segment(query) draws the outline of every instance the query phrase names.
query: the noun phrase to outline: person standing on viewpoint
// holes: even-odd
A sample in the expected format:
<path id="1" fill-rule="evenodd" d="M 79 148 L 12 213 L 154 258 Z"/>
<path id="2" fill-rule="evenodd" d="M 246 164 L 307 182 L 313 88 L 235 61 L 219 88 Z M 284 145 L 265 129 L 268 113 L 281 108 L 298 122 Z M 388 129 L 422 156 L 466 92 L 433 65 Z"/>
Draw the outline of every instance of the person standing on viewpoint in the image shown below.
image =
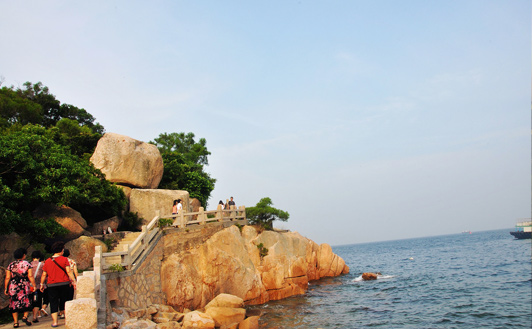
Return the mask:
<path id="1" fill-rule="evenodd" d="M 177 215 L 182 208 L 181 199 L 176 199 L 178 200 L 174 200 L 174 203 L 172 209 L 172 215 Z"/>
<path id="2" fill-rule="evenodd" d="M 41 292 L 44 291 L 44 281 L 48 278 L 47 290 L 48 290 L 50 305 L 50 309 L 52 317 L 52 327 L 58 327 L 58 312 L 64 310 L 65 301 L 69 294 L 69 288 L 71 284 L 75 290 L 76 284 L 75 278 L 70 268 L 69 260 L 63 256 L 64 246 L 64 242 L 59 241 L 52 244 L 51 251 L 54 253 L 52 257 L 46 260 L 43 269 L 43 273 L 41 279 Z"/>
<path id="3" fill-rule="evenodd" d="M 25 248 L 20 248 L 14 251 L 14 255 L 15 261 L 9 264 L 6 270 L 5 287 L 5 295 L 10 296 L 9 308 L 12 314 L 14 321 L 14 328 L 19 328 L 18 317 L 18 313 L 23 311 L 23 316 L 22 321 L 28 326 L 32 325 L 28 318 L 31 307 L 32 296 L 30 282 L 34 288 L 36 285 L 31 264 L 25 260 L 27 252 Z"/>
<path id="4" fill-rule="evenodd" d="M 232 196 L 230 197 L 230 201 L 227 202 L 229 206 L 229 209 L 232 209 L 232 206 L 235 206 L 235 203 Z"/>

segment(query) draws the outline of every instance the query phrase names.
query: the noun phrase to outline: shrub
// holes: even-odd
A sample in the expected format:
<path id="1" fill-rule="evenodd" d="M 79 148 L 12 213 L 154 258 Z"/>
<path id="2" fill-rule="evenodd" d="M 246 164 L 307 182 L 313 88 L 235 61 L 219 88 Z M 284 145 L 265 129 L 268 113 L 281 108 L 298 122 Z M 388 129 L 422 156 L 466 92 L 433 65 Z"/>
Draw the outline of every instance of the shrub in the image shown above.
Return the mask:
<path id="1" fill-rule="evenodd" d="M 174 220 L 171 218 L 159 218 L 157 226 L 161 228 L 165 227 L 170 226 L 172 225 Z"/>
<path id="2" fill-rule="evenodd" d="M 261 243 L 257 245 L 257 247 L 259 251 L 259 253 L 261 260 L 266 256 L 268 255 L 268 249 L 265 247 L 264 247 L 263 243 Z"/>

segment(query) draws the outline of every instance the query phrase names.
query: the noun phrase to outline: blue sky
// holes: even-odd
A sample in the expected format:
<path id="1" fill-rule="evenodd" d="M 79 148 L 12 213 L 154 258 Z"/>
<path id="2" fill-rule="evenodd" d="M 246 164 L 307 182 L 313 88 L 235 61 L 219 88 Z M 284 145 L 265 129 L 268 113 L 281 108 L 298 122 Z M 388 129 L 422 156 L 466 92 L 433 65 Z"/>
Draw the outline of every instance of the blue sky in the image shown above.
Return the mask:
<path id="1" fill-rule="evenodd" d="M 276 225 L 296 231 L 318 242 L 334 245 L 513 227 L 518 218 L 531 217 L 531 6 L 529 1 L 301 1 L 254 2 L 234 1 L 98 1 L 84 2 L 58 1 L 0 1 L 0 76 L 4 76 L 4 85 L 20 86 L 26 81 L 42 81 L 60 101 L 87 109 L 107 130 L 148 142 L 164 132 L 191 132 L 206 139 L 211 154 L 207 171 L 218 180 L 209 203 L 213 206 L 233 195 L 238 205 L 252 206 L 265 196 L 271 197 L 275 206 L 291 213 L 290 221 Z"/>

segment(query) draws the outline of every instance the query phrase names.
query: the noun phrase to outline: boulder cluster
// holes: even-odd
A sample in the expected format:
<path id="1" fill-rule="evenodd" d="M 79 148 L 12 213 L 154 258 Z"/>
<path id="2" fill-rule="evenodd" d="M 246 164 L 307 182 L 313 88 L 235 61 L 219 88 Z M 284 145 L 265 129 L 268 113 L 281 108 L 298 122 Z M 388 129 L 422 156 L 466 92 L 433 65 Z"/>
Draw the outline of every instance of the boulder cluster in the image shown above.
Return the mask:
<path id="1" fill-rule="evenodd" d="M 163 160 L 156 146 L 148 143 L 142 142 L 126 136 L 114 133 L 106 133 L 98 142 L 97 146 L 90 160 L 96 168 L 101 170 L 109 181 L 118 185 L 125 193 L 128 203 L 125 210 L 137 214 L 142 221 L 139 226 L 149 223 L 155 216 L 158 211 L 161 216 L 171 215 L 173 200 L 181 199 L 184 207 L 189 211 L 198 211 L 192 206 L 196 205 L 195 199 L 190 199 L 188 191 L 157 189 L 163 174 Z M 101 245 L 104 253 L 108 251 L 107 245 L 102 240 L 102 233 L 116 232 L 121 224 L 121 219 L 117 216 L 95 223 L 91 227 L 80 213 L 71 207 L 43 204 L 33 211 L 33 217 L 45 219 L 52 218 L 69 232 L 61 239 L 68 243 L 66 248 L 71 249 L 71 257 L 77 261 L 79 270 L 84 270 L 92 267 L 92 259 L 94 255 L 94 245 Z M 43 250 L 45 245 L 37 245 L 30 241 L 24 241 L 18 234 L 3 235 L 0 241 L 0 266 L 5 267 L 14 260 L 13 251 L 21 247 L 25 247 L 30 255 L 33 250 Z M 105 239 L 118 240 L 118 236 L 106 235 Z M 0 302 L 4 299 L 1 295 Z"/>
<path id="2" fill-rule="evenodd" d="M 244 300 L 236 296 L 222 293 L 217 296 L 203 308 L 192 311 L 186 309 L 181 312 L 176 311 L 173 307 L 165 305 L 154 304 L 145 309 L 135 310 L 124 308 L 113 308 L 112 316 L 112 322 L 108 327 L 109 329 L 116 328 L 123 328 L 132 329 L 136 328 L 157 329 L 211 329 L 215 328 L 226 329 L 259 329 L 259 315 L 253 313 L 247 312 L 244 306 Z"/>

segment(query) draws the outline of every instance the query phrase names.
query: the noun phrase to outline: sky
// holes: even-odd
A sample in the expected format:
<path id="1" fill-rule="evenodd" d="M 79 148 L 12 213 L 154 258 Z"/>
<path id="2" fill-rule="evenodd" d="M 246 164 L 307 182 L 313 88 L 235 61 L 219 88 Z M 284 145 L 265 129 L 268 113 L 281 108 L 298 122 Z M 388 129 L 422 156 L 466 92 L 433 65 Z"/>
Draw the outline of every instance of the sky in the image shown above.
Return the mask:
<path id="1" fill-rule="evenodd" d="M 148 143 L 163 133 L 193 132 L 197 139 L 205 137 L 210 155 L 206 171 L 218 180 L 209 200 L 209 209 L 233 195 L 237 205 L 254 206 L 262 197 L 270 197 L 275 207 L 290 212 L 288 222 L 275 222 L 276 227 L 296 231 L 320 244 L 338 245 L 510 228 L 521 218 L 531 218 L 531 4 L 529 0 L 347 1 L 10 1 L 0 1 L 0 75 L 5 86 L 21 87 L 25 81 L 42 82 L 59 101 L 86 109 L 109 132 L 122 134 Z"/>

